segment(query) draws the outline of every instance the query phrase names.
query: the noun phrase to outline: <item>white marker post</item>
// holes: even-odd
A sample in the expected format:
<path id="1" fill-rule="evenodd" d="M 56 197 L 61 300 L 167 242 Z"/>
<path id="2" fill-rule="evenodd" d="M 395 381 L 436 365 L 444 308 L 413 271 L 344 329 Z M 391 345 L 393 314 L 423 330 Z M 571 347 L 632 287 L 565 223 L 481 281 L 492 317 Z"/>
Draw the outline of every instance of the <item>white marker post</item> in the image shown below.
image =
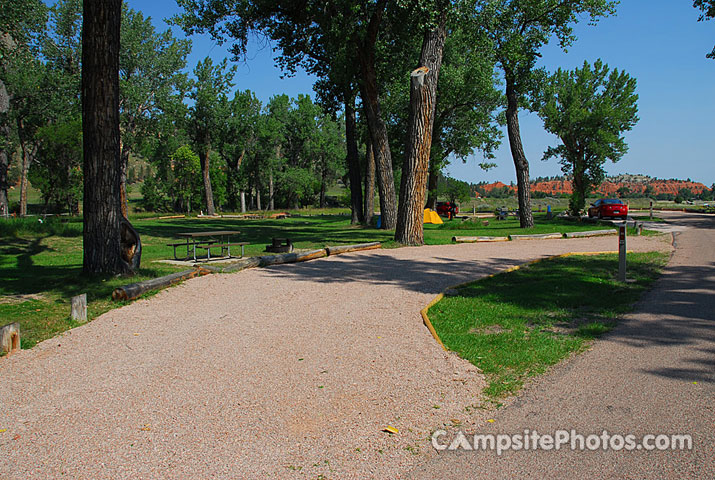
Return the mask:
<path id="1" fill-rule="evenodd" d="M 619 268 L 618 281 L 626 283 L 626 225 L 619 226 Z"/>

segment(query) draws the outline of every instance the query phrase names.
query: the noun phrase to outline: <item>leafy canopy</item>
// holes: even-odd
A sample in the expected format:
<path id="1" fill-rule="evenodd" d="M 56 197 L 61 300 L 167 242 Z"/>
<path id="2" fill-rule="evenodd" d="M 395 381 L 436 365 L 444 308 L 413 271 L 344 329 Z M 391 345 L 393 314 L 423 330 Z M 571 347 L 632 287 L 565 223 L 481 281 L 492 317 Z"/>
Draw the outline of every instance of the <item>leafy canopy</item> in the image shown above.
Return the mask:
<path id="1" fill-rule="evenodd" d="M 560 138 L 561 145 L 547 148 L 543 160 L 555 157 L 560 157 L 563 171 L 574 175 L 574 190 L 580 190 L 578 194 L 585 194 L 587 189 L 601 183 L 605 175 L 603 166 L 607 159 L 615 162 L 621 159 L 628 149 L 623 133 L 632 129 L 638 120 L 637 107 L 636 80 L 625 73 L 616 69 L 612 71 L 599 58 L 592 67 L 587 61 L 581 68 L 571 71 L 558 70 L 549 78 L 549 82 L 536 102 L 538 113 L 544 122 L 545 129 Z"/>

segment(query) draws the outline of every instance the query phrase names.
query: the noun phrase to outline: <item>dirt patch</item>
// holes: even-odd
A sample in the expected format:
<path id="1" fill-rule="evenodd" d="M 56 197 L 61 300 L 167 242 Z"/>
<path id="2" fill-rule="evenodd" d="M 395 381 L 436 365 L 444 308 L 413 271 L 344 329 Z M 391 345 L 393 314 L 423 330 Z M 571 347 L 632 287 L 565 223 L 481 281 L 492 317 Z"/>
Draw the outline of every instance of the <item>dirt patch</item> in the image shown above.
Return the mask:
<path id="1" fill-rule="evenodd" d="M 0 304 L 20 304 L 26 302 L 35 300 L 40 301 L 46 300 L 46 297 L 42 294 L 16 294 L 14 295 L 6 295 L 0 296 Z"/>

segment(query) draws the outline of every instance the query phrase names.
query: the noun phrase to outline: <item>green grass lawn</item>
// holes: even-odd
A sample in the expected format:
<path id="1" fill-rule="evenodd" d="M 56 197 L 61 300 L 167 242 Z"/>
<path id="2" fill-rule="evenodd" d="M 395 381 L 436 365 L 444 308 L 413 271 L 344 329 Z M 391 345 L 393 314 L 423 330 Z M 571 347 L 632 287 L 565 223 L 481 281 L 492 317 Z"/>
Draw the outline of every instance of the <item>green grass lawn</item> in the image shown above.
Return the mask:
<path id="1" fill-rule="evenodd" d="M 307 215 L 318 211 L 300 210 L 303 216 L 284 219 L 247 220 L 226 218 L 216 219 L 188 218 L 159 220 L 154 213 L 132 216 L 132 222 L 141 235 L 143 248 L 141 272 L 132 278 L 87 276 L 82 274 L 82 219 L 49 217 L 41 224 L 37 218 L 0 220 L 0 318 L 3 325 L 16 321 L 21 323 L 23 349 L 76 325 L 69 318 L 69 298 L 87 292 L 90 320 L 118 305 L 110 299 L 112 290 L 124 284 L 172 273 L 186 268 L 156 262 L 172 258 L 172 248 L 165 245 L 176 241 L 178 232 L 217 230 L 239 230 L 241 241 L 251 242 L 246 248 L 246 256 L 261 255 L 272 237 L 289 237 L 297 249 L 313 249 L 327 246 L 379 241 L 387 248 L 397 247 L 392 232 L 351 225 L 347 215 Z M 500 221 L 492 219 L 487 227 L 478 222 L 445 221 L 444 225 L 425 225 L 425 240 L 427 244 L 446 244 L 456 235 L 481 236 L 504 236 L 509 234 L 563 232 L 604 228 L 598 225 L 574 223 L 556 219 L 547 221 L 544 214 L 536 214 L 537 228 L 521 230 L 516 218 Z"/>
<path id="2" fill-rule="evenodd" d="M 446 296 L 429 310 L 429 317 L 445 346 L 481 369 L 490 382 L 485 392 L 494 399 L 515 393 L 528 377 L 543 373 L 548 367 L 585 348 L 590 340 L 612 328 L 619 316 L 631 310 L 634 303 L 659 275 L 668 258 L 666 254 L 653 252 L 628 254 L 628 278 L 633 281 L 626 284 L 617 282 L 618 255 L 574 256 L 549 259 L 512 272 L 504 273 L 468 284 L 457 289 L 454 295 Z"/>

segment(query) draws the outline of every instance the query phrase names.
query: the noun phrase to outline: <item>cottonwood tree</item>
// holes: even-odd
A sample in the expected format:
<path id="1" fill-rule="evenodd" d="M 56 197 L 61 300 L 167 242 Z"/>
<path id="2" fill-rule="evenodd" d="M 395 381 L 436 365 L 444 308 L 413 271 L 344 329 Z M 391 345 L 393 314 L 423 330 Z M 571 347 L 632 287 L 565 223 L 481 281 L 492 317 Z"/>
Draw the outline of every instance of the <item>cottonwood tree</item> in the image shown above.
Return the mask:
<path id="1" fill-rule="evenodd" d="M 174 169 L 174 181 L 172 187 L 172 193 L 182 207 L 182 210 L 190 213 L 192 210 L 192 201 L 196 199 L 200 201 L 202 191 L 201 170 L 201 162 L 198 156 L 193 152 L 189 146 L 184 145 L 173 154 L 171 158 Z"/>
<path id="2" fill-rule="evenodd" d="M 62 210 L 66 210 L 72 215 L 80 215 L 79 207 L 82 196 L 83 183 L 82 162 L 82 124 L 80 115 L 71 119 L 67 118 L 52 122 L 38 129 L 36 134 L 36 138 L 39 149 L 37 153 L 37 159 L 29 173 L 29 179 L 34 187 L 41 192 L 46 208 L 50 203 Z"/>
<path id="3" fill-rule="evenodd" d="M 319 114 L 316 119 L 316 135 L 309 138 L 305 149 L 308 156 L 313 159 L 312 166 L 319 180 L 320 189 L 319 196 L 319 208 L 326 208 L 326 193 L 328 185 L 341 176 L 341 164 L 346 154 L 344 133 L 344 128 L 341 129 L 341 124 L 334 120 L 329 115 Z"/>
<path id="4" fill-rule="evenodd" d="M 78 0 L 60 0 L 50 8 L 48 26 L 40 42 L 42 65 L 34 68 L 37 73 L 35 82 L 28 82 L 23 129 L 33 132 L 26 136 L 24 151 L 29 155 L 28 176 L 35 188 L 39 189 L 47 209 L 49 203 L 61 209 L 66 208 L 71 214 L 78 214 L 83 189 L 82 144 L 81 70 L 82 58 L 82 2 Z"/>
<path id="5" fill-rule="evenodd" d="M 248 158 L 255 156 L 258 144 L 259 124 L 262 108 L 262 104 L 250 90 L 236 92 L 229 104 L 229 111 L 230 115 L 225 125 L 218 151 L 226 163 L 228 184 L 228 197 L 229 207 L 235 209 L 239 203 L 241 212 L 246 213 L 246 203 L 245 192 L 249 188 L 245 165 L 244 161 Z"/>
<path id="6" fill-rule="evenodd" d="M 543 79 L 535 67 L 542 47 L 555 37 L 563 49 L 574 41 L 573 26 L 586 14 L 593 23 L 600 17 L 614 13 L 618 2 L 609 0 L 478 0 L 475 12 L 485 12 L 474 18 L 474 22 L 481 24 L 493 44 L 495 58 L 504 75 L 507 105 L 506 112 L 507 134 L 516 171 L 520 222 L 522 228 L 533 227 L 534 223 L 530 200 L 529 164 L 523 149 L 518 116 L 519 109 L 527 105 L 528 93 L 537 90 Z"/>
<path id="7" fill-rule="evenodd" d="M 194 101 L 194 105 L 189 108 L 189 124 L 188 131 L 195 145 L 201 160 L 202 173 L 205 195 L 205 201 L 208 215 L 215 215 L 213 192 L 210 176 L 210 158 L 214 143 L 219 143 L 220 134 L 229 115 L 227 94 L 233 86 L 232 80 L 236 71 L 236 66 L 229 68 L 226 59 L 215 66 L 210 57 L 206 57 L 203 61 L 199 61 L 194 70 L 195 79 L 187 96 Z"/>
<path id="8" fill-rule="evenodd" d="M 498 125 L 503 122 L 498 112 L 503 106 L 503 95 L 498 91 L 493 59 L 489 53 L 490 45 L 484 34 L 464 22 L 453 21 L 449 26 L 449 35 L 446 40 L 437 89 L 437 98 L 430 153 L 427 207 L 434 210 L 437 198 L 437 185 L 443 168 L 456 158 L 464 161 L 478 150 L 487 159 L 494 157 L 494 152 L 500 143 L 501 133 Z M 397 121 L 390 132 L 392 138 L 404 138 L 406 134 L 406 120 L 408 116 L 409 94 L 406 82 L 402 81 L 390 86 L 390 95 L 385 101 L 386 109 Z M 404 151 L 398 143 L 393 151 Z M 484 169 L 488 164 L 483 162 L 478 165 Z"/>
<path id="9" fill-rule="evenodd" d="M 501 136 L 499 125 L 503 120 L 497 113 L 504 103 L 504 97 L 497 89 L 493 60 L 489 53 L 489 43 L 480 35 L 464 28 L 456 28 L 450 34 L 445 45 L 445 52 L 441 70 L 437 94 L 437 107 L 433 132 L 430 166 L 430 177 L 428 183 L 428 207 L 434 210 L 437 198 L 436 190 L 441 170 L 454 158 L 466 162 L 469 156 L 479 150 L 485 159 L 494 159 L 494 152 L 500 144 Z M 482 160 L 478 166 L 486 170 L 494 165 Z"/>
<path id="10" fill-rule="evenodd" d="M 173 19 L 188 33 L 207 32 L 221 41 L 230 36 L 235 42 L 231 50 L 238 55 L 244 54 L 249 32 L 259 31 L 276 41 L 279 48 L 296 65 L 307 59 L 307 70 L 324 78 L 330 78 L 322 73 L 325 68 L 333 72 L 343 71 L 356 72 L 354 80 L 347 74 L 337 85 L 348 111 L 353 94 L 352 87 L 356 84 L 359 88 L 376 159 L 377 180 L 380 198 L 383 229 L 395 228 L 397 211 L 391 151 L 379 98 L 384 84 L 380 64 L 405 60 L 399 39 L 412 34 L 410 30 L 411 12 L 421 16 L 422 11 L 414 5 L 396 0 L 378 0 L 373 2 L 321 1 L 294 2 L 290 1 L 246 0 L 221 1 L 215 0 L 180 0 L 179 4 L 185 11 Z M 352 127 L 351 115 L 346 114 L 346 136 L 348 140 L 348 160 L 354 166 L 354 151 L 351 141 L 352 136 L 347 130 Z M 356 184 L 350 189 L 357 195 Z M 354 197 L 352 209 L 358 208 Z"/>
<path id="11" fill-rule="evenodd" d="M 126 191 L 128 160 L 131 152 L 136 153 L 157 130 L 159 117 L 171 108 L 169 104 L 182 101 L 180 92 L 185 89 L 187 78 L 181 71 L 186 65 L 186 58 L 191 48 L 191 41 L 175 39 L 169 30 L 157 33 L 150 19 L 124 5 L 122 12 L 121 44 L 120 55 L 120 94 L 121 172 L 122 212 L 126 218 L 128 211 Z"/>
<path id="12" fill-rule="evenodd" d="M 623 133 L 632 129 L 638 120 L 637 107 L 636 80 L 623 71 L 612 70 L 599 59 L 592 66 L 586 61 L 581 68 L 570 71 L 558 70 L 552 75 L 536 102 L 539 116 L 543 119 L 546 130 L 559 137 L 561 145 L 548 148 L 544 155 L 544 160 L 554 157 L 560 158 L 563 172 L 572 176 L 573 193 L 570 202 L 570 211 L 577 216 L 584 208 L 586 195 L 606 178 L 603 166 L 607 160 L 615 162 L 621 159 L 628 149 Z"/>
<path id="13" fill-rule="evenodd" d="M 45 65 L 35 58 L 27 54 L 22 65 L 9 75 L 9 84 L 12 88 L 11 107 L 11 116 L 14 120 L 17 137 L 20 148 L 20 190 L 19 215 L 24 217 L 27 213 L 28 174 L 32 163 L 36 163 L 39 146 L 37 135 L 38 129 L 42 128 L 47 121 L 47 107 L 50 99 L 47 93 L 52 91 L 50 86 L 45 84 Z"/>
<path id="14" fill-rule="evenodd" d="M 16 144 L 11 140 L 13 131 L 21 146 L 21 181 L 20 214 L 25 215 L 27 206 L 27 177 L 30 164 L 38 147 L 33 137 L 41 123 L 41 103 L 36 101 L 41 93 L 38 86 L 41 82 L 43 66 L 38 58 L 39 50 L 47 20 L 47 6 L 38 0 L 19 0 L 11 2 L 4 2 L 0 11 L 0 214 L 7 215 L 9 211 L 8 193 L 8 172 L 12 150 Z"/>
<path id="15" fill-rule="evenodd" d="M 121 7 L 121 0 L 85 0 L 83 12 L 82 47 L 82 98 L 84 174 L 84 245 L 83 268 L 86 273 L 127 273 L 133 270 L 133 265 L 122 250 L 122 226 L 125 221 L 121 212 L 120 183 L 119 84 L 119 62 Z"/>
<path id="16" fill-rule="evenodd" d="M 437 86 L 447 32 L 447 3 L 438 1 L 434 24 L 426 26 L 422 46 L 419 67 L 410 74 L 410 107 L 405 159 L 402 172 L 398 218 L 395 236 L 395 241 L 408 245 L 420 245 L 424 244 L 423 221 L 423 212 L 426 193 L 433 126 L 436 106 Z"/>

